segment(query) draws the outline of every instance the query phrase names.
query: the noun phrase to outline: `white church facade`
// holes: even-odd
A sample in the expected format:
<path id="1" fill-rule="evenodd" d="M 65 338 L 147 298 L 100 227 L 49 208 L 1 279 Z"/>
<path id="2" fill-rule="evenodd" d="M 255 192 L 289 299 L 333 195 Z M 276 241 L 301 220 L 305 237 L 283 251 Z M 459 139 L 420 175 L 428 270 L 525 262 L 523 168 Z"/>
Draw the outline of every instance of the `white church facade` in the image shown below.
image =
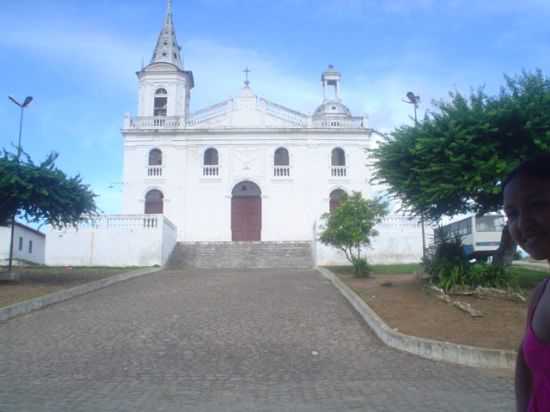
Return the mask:
<path id="1" fill-rule="evenodd" d="M 175 229 L 178 242 L 290 242 L 295 241 L 312 242 L 316 264 L 345 263 L 343 256 L 315 241 L 322 215 L 338 205 L 343 193 L 360 192 L 367 198 L 376 194 L 371 186 L 366 150 L 370 144 L 371 134 L 365 117 L 353 116 L 343 102 L 341 90 L 342 76 L 332 65 L 321 74 L 320 105 L 310 114 L 301 113 L 256 95 L 247 78 L 239 95 L 198 111 L 190 112 L 192 93 L 195 83 L 194 74 L 183 65 L 182 49 L 178 43 L 173 21 L 172 6 L 169 0 L 167 15 L 150 63 L 137 73 L 139 85 L 137 114 L 125 116 L 122 131 L 124 143 L 123 190 L 123 212 L 125 216 L 148 215 L 163 215 Z M 400 216 L 391 216 L 378 228 L 380 235 L 367 255 L 374 261 L 391 263 L 419 261 L 422 251 L 420 229 L 416 222 Z"/>

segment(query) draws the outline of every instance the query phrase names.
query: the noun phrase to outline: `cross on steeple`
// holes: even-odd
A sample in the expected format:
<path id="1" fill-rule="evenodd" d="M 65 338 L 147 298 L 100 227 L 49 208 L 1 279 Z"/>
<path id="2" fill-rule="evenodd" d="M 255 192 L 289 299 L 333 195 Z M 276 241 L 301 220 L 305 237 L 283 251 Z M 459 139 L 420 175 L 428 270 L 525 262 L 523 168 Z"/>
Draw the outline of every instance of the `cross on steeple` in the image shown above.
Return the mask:
<path id="1" fill-rule="evenodd" d="M 243 71 L 245 74 L 245 79 L 246 77 L 245 83 L 244 81 L 246 87 L 249 87 L 250 83 L 249 78 L 249 74 L 251 71 L 247 66 Z"/>

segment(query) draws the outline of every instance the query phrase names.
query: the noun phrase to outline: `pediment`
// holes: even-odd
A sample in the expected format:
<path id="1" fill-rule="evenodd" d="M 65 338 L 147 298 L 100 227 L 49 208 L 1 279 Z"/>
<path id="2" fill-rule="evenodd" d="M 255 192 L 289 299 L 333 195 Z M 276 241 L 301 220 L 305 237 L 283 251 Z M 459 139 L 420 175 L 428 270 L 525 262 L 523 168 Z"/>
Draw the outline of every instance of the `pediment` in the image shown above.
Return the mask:
<path id="1" fill-rule="evenodd" d="M 231 99 L 198 111 L 192 114 L 188 122 L 188 127 L 200 129 L 205 128 L 300 128 L 307 127 L 309 120 L 309 116 L 250 94 Z"/>

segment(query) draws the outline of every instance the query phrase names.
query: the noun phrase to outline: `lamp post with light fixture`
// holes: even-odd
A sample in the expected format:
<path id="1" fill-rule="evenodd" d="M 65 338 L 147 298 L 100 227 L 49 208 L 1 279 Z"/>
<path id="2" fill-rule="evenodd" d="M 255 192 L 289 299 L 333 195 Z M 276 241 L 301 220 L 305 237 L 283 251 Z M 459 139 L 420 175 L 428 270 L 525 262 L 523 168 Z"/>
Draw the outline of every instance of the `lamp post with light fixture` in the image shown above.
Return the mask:
<path id="1" fill-rule="evenodd" d="M 414 117 L 415 127 L 418 127 L 417 111 L 420 101 L 420 97 L 411 91 L 406 93 L 406 101 L 404 98 L 402 101 L 409 104 L 412 104 L 414 108 Z M 422 238 L 422 242 L 423 258 L 427 257 L 426 256 L 425 234 L 424 219 L 423 213 L 421 211 L 421 222 Z"/>
<path id="2" fill-rule="evenodd" d="M 30 96 L 26 97 L 23 103 L 18 102 L 14 97 L 8 96 L 9 99 L 20 108 L 20 114 L 19 131 L 17 149 L 17 155 L 16 159 L 18 167 L 22 149 L 21 148 L 22 131 L 23 125 L 24 109 L 32 102 L 33 98 Z M 12 217 L 11 227 L 10 246 L 9 254 L 8 271 L 10 273 L 12 272 L 13 260 L 14 236 L 15 222 L 17 211 L 15 211 Z"/>

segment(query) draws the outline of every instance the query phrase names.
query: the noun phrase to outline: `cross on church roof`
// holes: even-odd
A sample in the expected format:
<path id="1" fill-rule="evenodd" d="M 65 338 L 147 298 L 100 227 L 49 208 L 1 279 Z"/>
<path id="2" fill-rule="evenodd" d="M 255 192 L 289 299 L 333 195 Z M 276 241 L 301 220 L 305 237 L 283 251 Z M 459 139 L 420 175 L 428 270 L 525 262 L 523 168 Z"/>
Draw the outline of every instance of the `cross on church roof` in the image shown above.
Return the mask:
<path id="1" fill-rule="evenodd" d="M 246 78 L 245 83 L 244 81 L 246 87 L 249 87 L 250 83 L 249 78 L 249 74 L 251 71 L 247 66 L 243 71 L 245 74 Z"/>

